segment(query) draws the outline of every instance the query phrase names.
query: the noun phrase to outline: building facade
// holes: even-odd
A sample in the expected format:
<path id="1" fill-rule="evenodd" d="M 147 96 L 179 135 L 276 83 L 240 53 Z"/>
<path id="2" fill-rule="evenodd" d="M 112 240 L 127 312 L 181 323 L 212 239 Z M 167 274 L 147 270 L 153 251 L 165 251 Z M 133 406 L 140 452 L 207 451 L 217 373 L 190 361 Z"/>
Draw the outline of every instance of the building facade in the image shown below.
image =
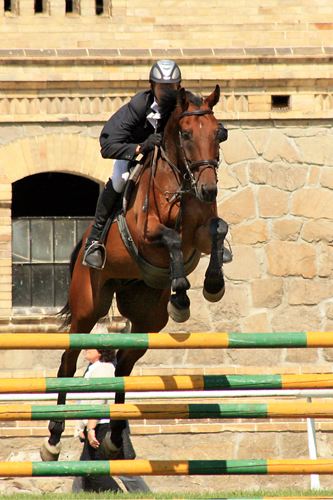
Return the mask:
<path id="1" fill-rule="evenodd" d="M 215 108 L 215 116 L 229 129 L 229 140 L 221 145 L 218 204 L 219 214 L 229 223 L 234 262 L 225 266 L 226 294 L 219 304 L 208 304 L 202 297 L 203 276 L 209 260 L 203 256 L 198 269 L 190 277 L 191 320 L 180 326 L 170 321 L 165 331 L 238 331 L 242 332 L 333 331 L 333 128 L 333 6 L 329 0 L 259 0 L 159 1 L 125 0 L 4 0 L 0 13 L 0 331 L 54 331 L 58 324 L 48 316 L 62 306 L 67 288 L 65 270 L 70 251 L 92 216 L 99 189 L 112 173 L 112 161 L 101 159 L 98 137 L 106 120 L 138 91 L 146 88 L 150 66 L 158 59 L 172 58 L 181 66 L 184 88 L 206 96 L 219 84 L 222 98 Z M 212 373 L 226 369 L 226 373 L 273 372 L 274 368 L 288 373 L 325 372 L 331 370 L 332 350 L 319 349 L 300 354 L 282 350 L 263 357 L 260 352 L 188 353 L 182 358 L 171 353 L 167 361 L 149 352 L 138 365 L 137 373 Z M 224 430 L 225 444 L 216 441 L 217 426 L 199 430 L 207 437 L 205 452 L 223 446 L 229 458 L 248 458 L 256 435 L 256 458 L 288 457 L 296 449 L 299 456 L 306 456 L 306 423 L 294 424 L 288 422 L 271 428 L 242 423 L 235 429 L 233 422 Z M 60 352 L 54 358 L 45 353 L 18 354 L 15 359 L 4 351 L 0 353 L 0 376 L 55 376 Z M 174 458 L 164 442 L 167 433 L 176 441 L 194 428 L 178 428 L 178 433 L 156 425 L 154 439 L 165 458 Z M 318 423 L 320 456 L 332 455 L 331 421 Z M 28 430 L 17 427 L 0 429 L 5 438 L 25 435 L 32 440 L 47 433 L 45 423 Z M 146 427 L 133 426 L 134 438 L 140 457 L 150 444 Z M 109 315 L 118 329 L 125 327 L 114 308 Z M 202 447 L 200 435 L 192 452 L 194 457 Z M 167 484 L 154 479 L 151 484 L 157 488 Z M 179 480 L 179 487 L 194 485 Z"/>

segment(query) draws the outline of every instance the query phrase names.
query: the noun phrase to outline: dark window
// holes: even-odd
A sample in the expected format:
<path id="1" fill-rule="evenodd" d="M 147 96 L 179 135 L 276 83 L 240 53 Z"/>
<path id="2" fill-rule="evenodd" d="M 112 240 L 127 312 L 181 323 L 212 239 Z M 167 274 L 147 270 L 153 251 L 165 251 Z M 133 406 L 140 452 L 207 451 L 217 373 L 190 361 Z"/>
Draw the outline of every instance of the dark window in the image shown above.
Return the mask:
<path id="1" fill-rule="evenodd" d="M 66 2 L 66 14 L 80 14 L 80 5 L 79 0 L 65 0 Z"/>
<path id="2" fill-rule="evenodd" d="M 102 15 L 104 12 L 104 0 L 96 0 L 95 3 L 95 7 L 96 15 Z"/>
<path id="3" fill-rule="evenodd" d="M 96 15 L 111 16 L 111 0 L 95 0 L 95 11 Z"/>
<path id="4" fill-rule="evenodd" d="M 99 191 L 98 184 L 86 178 L 69 174 L 55 173 L 46 173 L 30 176 L 13 183 L 12 222 L 13 226 L 12 247 L 12 273 L 13 307 L 44 307 L 59 308 L 64 306 L 67 301 L 70 281 L 68 262 L 73 249 L 93 219 Z"/>
<path id="5" fill-rule="evenodd" d="M 47 172 L 26 177 L 12 184 L 13 195 L 12 198 L 12 218 L 22 217 L 69 216 L 94 216 L 96 205 L 99 193 L 99 184 L 84 177 L 70 174 L 51 172 Z"/>
<path id="6" fill-rule="evenodd" d="M 70 281 L 69 268 L 68 264 L 70 256 L 76 244 L 80 240 L 93 218 L 23 218 L 13 219 L 12 261 L 13 265 L 13 276 L 12 280 L 13 290 L 13 307 L 62 307 L 67 301 Z"/>
<path id="7" fill-rule="evenodd" d="M 34 7 L 35 12 L 36 14 L 40 13 L 44 13 L 45 9 L 44 8 L 44 0 L 35 0 Z"/>
<path id="8" fill-rule="evenodd" d="M 271 108 L 274 110 L 289 110 L 290 108 L 290 96 L 288 95 L 272 95 L 271 98 Z"/>
<path id="9" fill-rule="evenodd" d="M 6 14 L 17 15 L 18 15 L 18 0 L 4 0 L 4 11 Z"/>

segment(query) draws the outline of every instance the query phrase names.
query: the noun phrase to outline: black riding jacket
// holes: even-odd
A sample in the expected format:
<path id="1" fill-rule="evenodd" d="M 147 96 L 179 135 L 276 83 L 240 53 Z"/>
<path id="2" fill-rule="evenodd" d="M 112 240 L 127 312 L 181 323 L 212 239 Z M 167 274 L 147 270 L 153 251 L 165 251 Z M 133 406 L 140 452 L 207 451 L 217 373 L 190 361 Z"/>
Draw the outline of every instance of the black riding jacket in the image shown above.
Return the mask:
<path id="1" fill-rule="evenodd" d="M 154 101 L 154 96 L 151 90 L 142 91 L 135 95 L 128 103 L 124 105 L 114 114 L 110 118 L 103 128 L 100 136 L 101 154 L 103 158 L 122 159 L 131 161 L 135 160 L 137 146 L 145 141 L 149 136 L 155 132 L 153 127 L 147 119 L 147 116 L 150 112 L 150 108 Z M 226 141 L 229 132 L 223 127 L 222 123 L 219 123 L 219 136 L 220 142 Z M 167 116 L 159 120 L 157 132 L 163 132 L 164 128 L 169 117 Z"/>

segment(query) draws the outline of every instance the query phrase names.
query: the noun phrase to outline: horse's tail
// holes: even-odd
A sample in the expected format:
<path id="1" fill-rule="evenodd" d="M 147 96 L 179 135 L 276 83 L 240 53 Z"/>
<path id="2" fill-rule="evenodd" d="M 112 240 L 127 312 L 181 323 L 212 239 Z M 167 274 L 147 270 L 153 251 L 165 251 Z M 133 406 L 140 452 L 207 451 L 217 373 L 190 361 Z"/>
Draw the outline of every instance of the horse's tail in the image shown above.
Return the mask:
<path id="1" fill-rule="evenodd" d="M 61 325 L 59 329 L 61 330 L 62 329 L 69 326 L 71 323 L 71 312 L 69 306 L 69 302 L 67 301 L 66 305 L 58 312 L 56 316 L 59 318 L 63 319 L 63 323 Z M 83 238 L 81 238 L 81 239 L 77 244 L 72 253 L 70 258 L 69 269 L 71 278 L 72 278 L 74 267 L 80 250 L 82 246 Z"/>

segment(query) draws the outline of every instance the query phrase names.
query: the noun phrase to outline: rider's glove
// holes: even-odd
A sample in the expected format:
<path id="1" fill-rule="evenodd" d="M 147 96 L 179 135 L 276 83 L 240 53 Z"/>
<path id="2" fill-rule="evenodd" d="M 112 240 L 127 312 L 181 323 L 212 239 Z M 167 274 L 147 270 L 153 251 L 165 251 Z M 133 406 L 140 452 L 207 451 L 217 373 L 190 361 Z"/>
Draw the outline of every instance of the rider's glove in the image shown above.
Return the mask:
<path id="1" fill-rule="evenodd" d="M 142 143 L 140 149 L 139 153 L 143 155 L 145 155 L 154 149 L 156 145 L 159 146 L 162 140 L 162 136 L 161 132 L 156 134 L 152 134 L 147 138 L 145 142 Z"/>

